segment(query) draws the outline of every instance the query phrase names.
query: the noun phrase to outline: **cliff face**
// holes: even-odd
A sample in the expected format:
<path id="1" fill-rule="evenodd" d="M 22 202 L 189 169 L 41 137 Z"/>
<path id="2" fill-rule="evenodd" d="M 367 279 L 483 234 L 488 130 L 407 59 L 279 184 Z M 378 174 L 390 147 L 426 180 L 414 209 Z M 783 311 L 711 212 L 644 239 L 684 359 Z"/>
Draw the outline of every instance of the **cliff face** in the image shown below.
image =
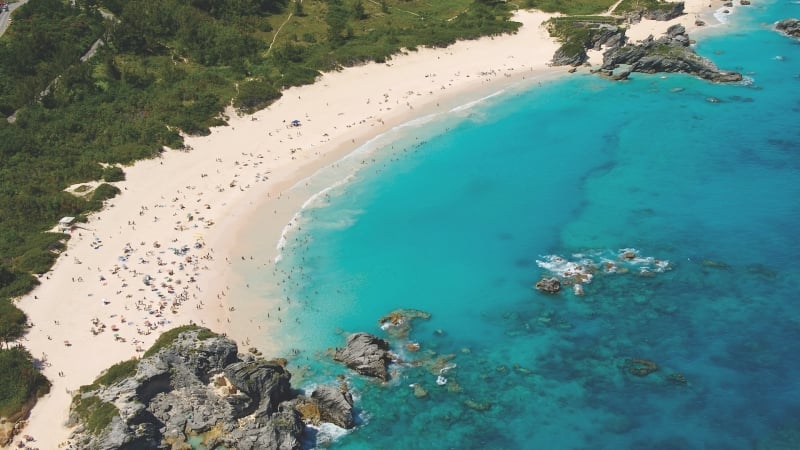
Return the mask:
<path id="1" fill-rule="evenodd" d="M 223 446 L 240 450 L 299 450 L 304 427 L 304 418 L 296 406 L 298 402 L 311 403 L 321 412 L 322 418 L 336 417 L 338 422 L 352 427 L 352 402 L 347 406 L 293 395 L 290 382 L 291 376 L 281 361 L 268 361 L 251 358 L 239 359 L 235 342 L 220 336 L 200 335 L 200 329 L 184 332 L 155 354 L 138 361 L 131 373 L 106 386 L 87 386 L 74 399 L 70 421 L 77 426 L 72 438 L 79 449 L 117 450 L 183 448 L 187 438 L 199 435 L 208 449 Z"/>
<path id="2" fill-rule="evenodd" d="M 689 47 L 690 41 L 683 26 L 675 25 L 669 28 L 665 36 L 655 40 L 651 35 L 647 40 L 635 45 L 628 45 L 611 49 L 605 52 L 601 71 L 610 74 L 621 65 L 627 65 L 631 67 L 620 75 L 614 75 L 615 78 L 625 78 L 631 72 L 653 73 L 672 72 L 686 73 L 715 82 L 734 82 L 742 80 L 742 75 L 736 72 L 721 71 L 709 60 L 698 55 Z"/>

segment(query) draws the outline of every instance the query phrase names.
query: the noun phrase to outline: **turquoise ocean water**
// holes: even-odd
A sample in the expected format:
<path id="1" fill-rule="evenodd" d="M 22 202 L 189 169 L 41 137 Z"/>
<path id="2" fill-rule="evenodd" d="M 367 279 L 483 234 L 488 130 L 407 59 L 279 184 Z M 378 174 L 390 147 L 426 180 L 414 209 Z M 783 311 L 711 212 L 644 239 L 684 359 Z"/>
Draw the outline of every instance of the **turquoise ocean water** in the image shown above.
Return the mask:
<path id="1" fill-rule="evenodd" d="M 512 89 L 446 116 L 417 122 L 370 145 L 379 152 L 353 154 L 343 166 L 364 167 L 346 183 L 331 187 L 300 215 L 301 229 L 292 233 L 279 265 L 286 302 L 280 335 L 293 355 L 290 368 L 301 386 L 334 382 L 343 373 L 357 398 L 359 428 L 329 442 L 327 429 L 317 435 L 320 445 L 340 449 L 800 449 L 800 270 L 800 44 L 771 30 L 774 20 L 800 16 L 798 1 L 756 2 L 753 7 L 739 8 L 722 31 L 703 38 L 696 49 L 723 68 L 745 72 L 748 83 L 718 86 L 687 76 L 636 75 L 623 84 L 585 74 Z M 363 330 L 389 339 L 408 364 L 393 366 L 393 380 L 385 385 L 364 379 L 331 362 L 324 350 L 343 345 L 345 334 Z M 431 312 L 430 320 L 416 320 L 407 339 L 392 338 L 377 325 L 380 317 L 400 307 Z M 576 279 L 563 272 L 576 267 L 593 276 L 578 296 L 571 285 L 555 296 L 531 288 L 541 277 L 561 274 L 566 282 Z M 315 181 L 321 189 L 351 174 L 342 168 Z M 418 399 L 412 383 L 428 393 Z M 420 345 L 416 353 L 406 347 L 412 341 Z M 658 370 L 641 377 L 653 362 Z"/>

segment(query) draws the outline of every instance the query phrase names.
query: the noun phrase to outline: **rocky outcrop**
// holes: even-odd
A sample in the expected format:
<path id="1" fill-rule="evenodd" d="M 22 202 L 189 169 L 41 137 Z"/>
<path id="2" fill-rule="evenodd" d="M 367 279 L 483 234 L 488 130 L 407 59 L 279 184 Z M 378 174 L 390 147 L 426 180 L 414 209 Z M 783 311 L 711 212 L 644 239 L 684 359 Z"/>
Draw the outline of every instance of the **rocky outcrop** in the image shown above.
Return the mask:
<path id="1" fill-rule="evenodd" d="M 330 386 L 321 386 L 314 390 L 311 396 L 312 400 L 316 401 L 321 412 L 320 416 L 321 421 L 332 423 L 342 428 L 349 429 L 354 427 L 353 402 L 352 394 L 348 391 Z"/>
<path id="2" fill-rule="evenodd" d="M 800 19 L 788 18 L 790 19 L 785 19 L 778 22 L 775 25 L 776 30 L 783 32 L 785 34 L 793 37 L 800 38 Z"/>
<path id="3" fill-rule="evenodd" d="M 580 47 L 576 48 L 569 47 L 565 45 L 560 46 L 554 54 L 551 62 L 553 66 L 567 66 L 567 65 L 575 67 L 585 64 L 588 60 L 588 55 L 585 48 Z"/>
<path id="4" fill-rule="evenodd" d="M 431 314 L 424 311 L 413 309 L 398 309 L 380 318 L 378 322 L 381 328 L 387 332 L 391 337 L 401 339 L 406 339 L 411 331 L 413 322 L 418 319 L 425 320 L 430 319 Z"/>
<path id="5" fill-rule="evenodd" d="M 107 450 L 189 448 L 186 442 L 189 436 L 200 436 L 206 448 L 226 447 L 239 449 L 295 450 L 300 448 L 304 426 L 301 415 L 295 408 L 289 373 L 282 361 L 267 361 L 249 357 L 243 360 L 238 357 L 236 342 L 203 329 L 192 329 L 181 333 L 156 353 L 139 361 L 131 372 L 106 386 L 97 383 L 83 388 L 73 401 L 70 421 L 76 428 L 71 439 L 78 448 Z M 342 423 L 352 422 L 352 398 L 348 410 L 329 397 L 319 405 L 324 422 L 331 417 Z"/>
<path id="6" fill-rule="evenodd" d="M 345 348 L 337 348 L 334 355 L 334 361 L 343 362 L 346 366 L 363 375 L 377 378 L 387 382 L 389 378 L 387 366 L 393 359 L 389 350 L 389 346 L 388 342 L 382 339 L 366 333 L 355 333 L 348 336 Z"/>
<path id="7" fill-rule="evenodd" d="M 698 55 L 689 47 L 690 41 L 683 26 L 675 25 L 669 28 L 665 36 L 655 40 L 652 36 L 638 44 L 624 46 L 605 51 L 601 72 L 611 75 L 615 69 L 622 65 L 629 65 L 629 72 L 653 73 L 672 72 L 688 73 L 713 82 L 734 82 L 742 80 L 742 74 L 735 72 L 721 71 L 709 60 Z"/>
<path id="8" fill-rule="evenodd" d="M 605 24 L 600 24 L 595 30 L 590 37 L 588 47 L 594 50 L 602 50 L 602 48 L 615 48 L 624 45 L 627 40 L 625 33 L 625 29 L 616 26 Z"/>
<path id="9" fill-rule="evenodd" d="M 260 361 L 243 361 L 231 364 L 224 369 L 225 378 L 236 388 L 250 399 L 257 400 L 253 403 L 259 406 L 262 414 L 268 415 L 276 411 L 280 403 L 292 398 L 289 372 L 282 366 L 274 362 Z"/>
<path id="10" fill-rule="evenodd" d="M 625 30 L 614 25 L 575 21 L 561 27 L 570 27 L 556 33 L 562 35 L 562 44 L 555 53 L 552 59 L 552 65 L 557 66 L 569 65 L 576 67 L 586 63 L 588 59 L 587 49 L 600 50 L 607 48 L 614 48 L 622 45 L 626 42 Z"/>
<path id="11" fill-rule="evenodd" d="M 655 8 L 641 8 L 625 14 L 626 19 L 631 23 L 638 23 L 643 19 L 661 21 L 668 21 L 678 17 L 684 14 L 684 2 L 675 2 L 667 1 L 661 3 L 661 7 Z"/>
<path id="12" fill-rule="evenodd" d="M 559 292 L 561 288 L 561 283 L 557 278 L 554 277 L 550 278 L 544 278 L 539 281 L 535 284 L 535 288 L 540 291 L 547 293 L 553 294 Z"/>

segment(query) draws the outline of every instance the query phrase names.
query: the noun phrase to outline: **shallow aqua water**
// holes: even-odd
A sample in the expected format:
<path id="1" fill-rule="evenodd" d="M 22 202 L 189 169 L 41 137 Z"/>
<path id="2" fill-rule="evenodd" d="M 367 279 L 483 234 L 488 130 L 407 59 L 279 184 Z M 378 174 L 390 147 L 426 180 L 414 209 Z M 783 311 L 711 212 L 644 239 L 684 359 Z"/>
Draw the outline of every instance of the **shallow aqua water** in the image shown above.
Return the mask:
<path id="1" fill-rule="evenodd" d="M 294 275 L 285 292 L 291 299 L 281 332 L 293 336 L 292 370 L 300 383 L 333 382 L 337 374 L 346 374 L 358 398 L 361 426 L 330 444 L 332 448 L 751 449 L 789 428 L 796 433 L 790 446 L 765 445 L 769 448 L 800 448 L 800 309 L 796 306 L 800 241 L 800 44 L 770 30 L 769 24 L 782 17 L 800 16 L 800 3 L 760 3 L 729 18 L 738 31 L 704 38 L 697 49 L 723 67 L 747 73 L 751 83 L 719 86 L 684 76 L 634 76 L 631 82 L 616 83 L 591 76 L 578 76 L 504 93 L 468 110 L 424 124 L 383 146 L 378 162 L 357 173 L 354 180 L 329 192 L 323 205 L 307 209 L 279 268 Z M 421 344 L 421 352 L 408 352 L 404 340 L 392 340 L 397 352 L 422 364 L 396 366 L 394 381 L 385 385 L 362 379 L 330 361 L 324 349 L 343 345 L 346 332 L 366 331 L 385 337 L 376 320 L 397 308 L 416 308 L 432 313 L 431 320 L 416 322 L 409 339 Z M 552 297 L 531 289 L 539 278 L 551 273 L 542 266 L 551 254 L 570 260 L 588 259 L 597 268 L 582 297 L 567 289 Z M 637 357 L 654 361 L 659 370 L 641 378 L 627 370 Z M 432 359 L 458 365 L 444 374 L 449 383 L 438 387 Z M 635 249 L 642 261 L 627 263 L 620 249 Z M 428 397 L 415 398 L 411 383 L 423 385 Z M 629 272 L 606 273 L 610 263 Z"/>

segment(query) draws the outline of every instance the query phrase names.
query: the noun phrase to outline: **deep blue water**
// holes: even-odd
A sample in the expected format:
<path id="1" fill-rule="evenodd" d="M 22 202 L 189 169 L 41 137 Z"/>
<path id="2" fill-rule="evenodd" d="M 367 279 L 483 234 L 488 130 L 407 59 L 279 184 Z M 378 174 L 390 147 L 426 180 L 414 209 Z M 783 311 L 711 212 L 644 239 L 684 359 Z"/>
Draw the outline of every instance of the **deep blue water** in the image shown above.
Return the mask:
<path id="1" fill-rule="evenodd" d="M 800 15 L 798 2 L 756 2 L 751 8 L 739 8 L 724 29 L 702 38 L 696 49 L 723 68 L 745 72 L 748 83 L 718 86 L 687 76 L 634 75 L 630 82 L 613 82 L 586 74 L 510 90 L 467 109 L 414 126 L 373 145 L 378 150 L 349 158 L 355 167 L 360 159 L 376 159 L 345 184 L 327 192 L 317 206 L 306 209 L 278 268 L 294 275 L 282 294 L 290 297 L 281 331 L 297 352 L 290 367 L 299 383 L 333 382 L 344 373 L 357 398 L 361 426 L 327 445 L 339 449 L 495 449 L 800 449 L 800 310 L 798 306 L 800 203 L 800 44 L 771 30 L 772 21 Z M 392 383 L 368 381 L 331 362 L 324 350 L 343 345 L 346 333 L 362 330 L 388 338 L 376 321 L 399 307 L 431 312 L 430 320 L 416 322 L 407 340 L 390 338 L 396 351 L 413 364 L 395 365 Z M 594 276 L 577 296 L 570 285 L 554 296 L 531 288 L 540 278 L 571 262 L 579 264 Z M 643 377 L 632 373 L 646 366 L 640 359 L 652 361 L 659 369 Z M 435 383 L 441 367 L 454 364 L 443 387 Z M 414 382 L 428 391 L 424 398 L 414 397 Z M 417 353 L 404 348 L 409 340 L 421 345 Z"/>

